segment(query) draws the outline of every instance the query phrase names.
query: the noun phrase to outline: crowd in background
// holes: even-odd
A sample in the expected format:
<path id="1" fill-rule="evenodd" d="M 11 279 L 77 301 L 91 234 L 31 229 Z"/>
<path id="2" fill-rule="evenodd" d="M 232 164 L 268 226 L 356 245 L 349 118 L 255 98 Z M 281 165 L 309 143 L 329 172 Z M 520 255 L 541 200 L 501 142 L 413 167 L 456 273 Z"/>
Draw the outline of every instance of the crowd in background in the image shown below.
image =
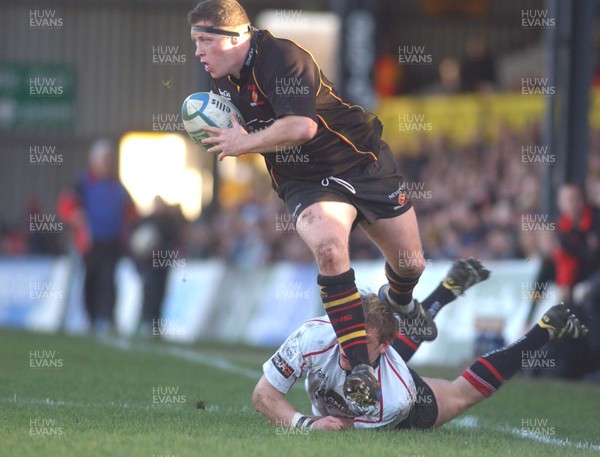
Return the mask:
<path id="1" fill-rule="evenodd" d="M 480 138 L 463 147 L 457 147 L 441 136 L 422 141 L 420 154 L 399 159 L 408 195 L 414 204 L 419 221 L 425 257 L 429 259 L 444 259 L 474 256 L 486 260 L 529 258 L 547 249 L 552 240 L 551 223 L 542 210 L 540 199 L 543 177 L 548 164 L 533 160 L 522 152 L 524 148 L 541 144 L 540 129 L 533 125 L 522 133 L 503 128 L 495 142 Z M 279 261 L 312 262 L 311 254 L 297 235 L 291 217 L 275 193 L 269 190 L 265 178 L 256 185 L 240 203 L 203 216 L 189 227 L 186 250 L 190 258 L 207 258 L 218 257 L 236 265 L 254 267 Z M 51 234 L 31 233 L 28 229 L 29 213 L 40 210 L 34 200 L 20 226 L 10 228 L 0 225 L 0 254 L 57 254 L 67 251 L 66 233 Z M 591 134 L 587 186 L 587 197 L 594 206 L 600 206 L 600 131 Z M 379 253 L 361 229 L 355 229 L 351 237 L 351 254 L 356 260 L 381 258 Z"/>
<path id="2" fill-rule="evenodd" d="M 552 241 L 552 219 L 542 209 L 540 199 L 543 175 L 549 164 L 533 160 L 531 155 L 523 154 L 523 148 L 540 144 L 540 131 L 535 125 L 520 134 L 503 128 L 497 141 L 489 142 L 479 139 L 459 149 L 440 137 L 422 143 L 421 155 L 400 160 L 407 191 L 416 209 L 426 259 L 465 258 L 471 256 L 486 260 L 530 258 L 540 251 L 547 251 Z M 257 266 L 279 261 L 312 262 L 312 256 L 295 232 L 291 217 L 274 193 L 260 190 L 239 205 L 224 209 L 211 218 L 202 219 L 191 228 L 190 254 L 195 257 L 219 257 L 239 265 Z M 588 196 L 594 206 L 600 206 L 600 132 L 592 134 L 592 146 L 589 158 Z M 361 229 L 355 229 L 351 237 L 351 256 L 356 259 L 380 259 L 380 254 Z"/>

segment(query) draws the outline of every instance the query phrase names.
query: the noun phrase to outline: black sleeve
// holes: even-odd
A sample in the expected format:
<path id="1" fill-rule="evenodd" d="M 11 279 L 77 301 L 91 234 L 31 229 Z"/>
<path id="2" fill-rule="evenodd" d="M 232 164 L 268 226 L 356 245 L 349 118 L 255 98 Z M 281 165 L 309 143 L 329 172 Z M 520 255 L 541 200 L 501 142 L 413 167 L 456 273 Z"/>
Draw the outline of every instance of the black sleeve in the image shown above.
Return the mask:
<path id="1" fill-rule="evenodd" d="M 254 69 L 256 78 L 259 88 L 268 99 L 278 119 L 288 115 L 294 115 L 308 117 L 317 122 L 316 99 L 321 83 L 319 68 L 309 53 L 288 40 L 279 40 L 278 45 L 271 46 L 259 55 L 260 63 Z"/>

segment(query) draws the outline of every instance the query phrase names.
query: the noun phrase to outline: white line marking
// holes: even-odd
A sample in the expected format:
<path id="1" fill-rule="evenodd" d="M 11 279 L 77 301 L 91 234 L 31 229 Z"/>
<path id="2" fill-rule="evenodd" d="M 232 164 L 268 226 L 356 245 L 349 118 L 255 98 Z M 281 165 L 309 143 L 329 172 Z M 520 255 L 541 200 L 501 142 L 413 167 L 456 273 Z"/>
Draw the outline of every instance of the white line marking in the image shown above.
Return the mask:
<path id="1" fill-rule="evenodd" d="M 600 445 L 587 442 L 573 441 L 567 438 L 555 438 L 547 435 L 537 434 L 525 434 L 518 428 L 505 425 L 489 425 L 481 423 L 477 417 L 468 415 L 451 421 L 448 425 L 460 428 L 478 428 L 498 431 L 510 434 L 517 437 L 555 446 L 561 446 L 582 449 L 587 449 L 600 451 Z"/>
<path id="2" fill-rule="evenodd" d="M 133 351 L 174 356 L 181 359 L 208 366 L 232 373 L 240 375 L 253 380 L 257 380 L 262 376 L 262 372 L 240 366 L 224 359 L 211 356 L 195 351 L 175 346 L 170 346 L 144 343 L 142 342 L 133 342 L 129 340 L 121 338 L 101 338 L 97 340 L 107 346 L 128 352 Z"/>
<path id="3" fill-rule="evenodd" d="M 13 397 L 0 398 L 0 404 L 22 404 L 44 406 L 59 406 L 70 407 L 93 408 L 108 408 L 131 409 L 149 410 L 158 409 L 167 409 L 167 405 L 162 405 L 158 404 L 145 406 L 126 403 L 106 402 L 108 403 L 80 403 L 62 400 L 53 400 L 49 398 L 44 399 L 38 398 L 23 398 L 14 393 Z M 168 409 L 183 409 L 185 408 L 169 404 Z"/>

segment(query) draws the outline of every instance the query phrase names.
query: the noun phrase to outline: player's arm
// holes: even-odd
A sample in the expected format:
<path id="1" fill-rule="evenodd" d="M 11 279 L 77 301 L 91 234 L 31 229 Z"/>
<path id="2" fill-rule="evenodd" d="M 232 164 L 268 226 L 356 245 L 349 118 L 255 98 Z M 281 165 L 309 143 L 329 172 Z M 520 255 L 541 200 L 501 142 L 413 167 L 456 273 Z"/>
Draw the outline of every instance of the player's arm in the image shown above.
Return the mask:
<path id="1" fill-rule="evenodd" d="M 237 157 L 249 153 L 265 153 L 274 152 L 284 147 L 299 146 L 311 140 L 317 132 L 317 123 L 309 117 L 293 115 L 287 115 L 276 120 L 271 126 L 254 133 L 248 133 L 238 122 L 234 114 L 232 118 L 233 127 L 229 129 L 220 129 L 213 127 L 203 127 L 206 131 L 215 135 L 201 142 L 213 145 L 206 152 L 218 154 L 219 161 L 228 156 Z"/>
<path id="2" fill-rule="evenodd" d="M 350 419 L 331 416 L 322 417 L 308 416 L 298 412 L 285 397 L 286 396 L 271 385 L 263 374 L 256 386 L 252 396 L 253 403 L 258 412 L 264 415 L 273 425 L 287 427 L 291 428 L 296 427 L 302 427 L 311 429 L 334 430 L 353 427 L 353 421 Z"/>
<path id="3" fill-rule="evenodd" d="M 262 153 L 276 152 L 284 147 L 292 147 L 299 146 L 311 140 L 317 134 L 317 96 L 321 87 L 320 70 L 308 52 L 291 43 L 279 43 L 279 45 L 265 51 L 268 56 L 268 62 L 257 63 L 256 80 L 260 90 L 266 97 L 274 112 L 276 120 L 268 128 L 248 134 L 235 120 L 232 129 L 222 130 L 211 128 L 204 129 L 217 135 L 217 141 L 214 137 L 203 140 L 203 143 L 216 144 L 207 151 L 218 154 L 220 160 L 227 156 L 237 156 L 253 152 Z M 294 80 L 302 85 L 303 97 L 287 94 L 281 92 L 281 81 Z"/>

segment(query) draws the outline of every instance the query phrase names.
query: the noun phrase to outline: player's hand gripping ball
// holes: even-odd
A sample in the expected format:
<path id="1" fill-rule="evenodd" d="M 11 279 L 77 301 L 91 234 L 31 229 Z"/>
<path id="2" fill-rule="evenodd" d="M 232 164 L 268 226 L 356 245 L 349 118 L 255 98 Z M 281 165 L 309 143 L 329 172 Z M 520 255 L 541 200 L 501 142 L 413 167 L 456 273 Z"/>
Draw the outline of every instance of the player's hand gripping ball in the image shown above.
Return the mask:
<path id="1" fill-rule="evenodd" d="M 201 143 L 201 140 L 210 136 L 212 136 L 207 132 L 202 128 L 206 126 L 216 127 L 222 129 L 228 129 L 232 127 L 231 115 L 235 112 L 238 122 L 245 127 L 245 123 L 238 110 L 230 101 L 223 97 L 212 92 L 199 92 L 189 95 L 184 101 L 182 107 L 182 118 L 185 129 L 192 139 L 198 144 L 207 149 L 210 145 Z"/>

